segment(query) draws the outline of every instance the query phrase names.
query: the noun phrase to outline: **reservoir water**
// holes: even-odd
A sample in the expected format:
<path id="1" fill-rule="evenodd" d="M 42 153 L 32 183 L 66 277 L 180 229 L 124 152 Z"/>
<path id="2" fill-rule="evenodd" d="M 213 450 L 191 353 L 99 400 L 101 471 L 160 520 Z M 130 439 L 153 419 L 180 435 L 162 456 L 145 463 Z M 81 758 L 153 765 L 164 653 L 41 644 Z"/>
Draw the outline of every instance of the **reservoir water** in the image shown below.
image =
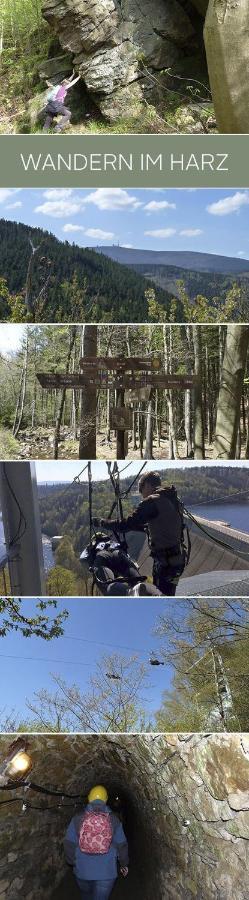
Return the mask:
<path id="1" fill-rule="evenodd" d="M 189 506 L 190 511 L 195 515 L 198 515 L 211 520 L 225 522 L 234 528 L 244 532 L 249 533 L 249 503 L 243 503 L 245 504 L 225 502 L 221 504 L 214 504 L 212 503 Z"/>

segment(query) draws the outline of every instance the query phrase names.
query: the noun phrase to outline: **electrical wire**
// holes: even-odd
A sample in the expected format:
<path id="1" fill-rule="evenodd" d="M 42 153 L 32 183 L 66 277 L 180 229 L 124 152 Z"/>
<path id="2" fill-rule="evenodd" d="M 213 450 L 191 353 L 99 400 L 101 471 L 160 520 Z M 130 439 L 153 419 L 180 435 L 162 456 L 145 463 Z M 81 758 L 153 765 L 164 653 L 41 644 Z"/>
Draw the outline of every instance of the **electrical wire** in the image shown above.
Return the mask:
<path id="1" fill-rule="evenodd" d="M 92 663 L 84 663 L 79 661 L 73 660 L 58 659 L 52 658 L 47 659 L 43 658 L 30 656 L 26 657 L 21 655 L 7 654 L 0 653 L 0 658 L 4 658 L 15 659 L 39 662 L 45 662 L 49 664 L 52 662 L 59 663 L 63 663 L 75 665 L 79 665 L 85 667 L 91 667 Z"/>

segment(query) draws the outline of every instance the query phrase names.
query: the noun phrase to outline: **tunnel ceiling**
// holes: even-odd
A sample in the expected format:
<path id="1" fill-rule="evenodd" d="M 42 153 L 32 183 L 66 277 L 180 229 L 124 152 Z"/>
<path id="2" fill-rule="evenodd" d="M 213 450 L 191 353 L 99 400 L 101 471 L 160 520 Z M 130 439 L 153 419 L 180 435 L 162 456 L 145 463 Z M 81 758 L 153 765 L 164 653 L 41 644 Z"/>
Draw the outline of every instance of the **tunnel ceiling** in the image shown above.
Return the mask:
<path id="1" fill-rule="evenodd" d="M 157 898 L 197 899 L 244 900 L 248 893 L 249 833 L 249 735 L 219 735 L 161 736 L 43 735 L 29 736 L 29 746 L 34 762 L 32 781 L 70 793 L 86 792 L 98 780 L 104 781 L 110 791 L 120 786 L 134 823 L 134 860 L 144 879 L 143 900 L 150 900 L 155 890 Z M 74 809 L 62 809 L 55 814 L 28 809 L 22 814 L 18 804 L 5 804 L 1 809 L 0 843 L 1 857 L 0 900 L 13 900 L 20 896 L 30 900 L 50 897 L 56 881 L 62 878 L 65 870 L 61 843 L 66 824 L 74 813 Z M 37 805 L 44 803 L 44 797 L 30 790 L 24 794 L 29 803 Z M 6 736 L 0 738 L 1 755 L 5 753 L 12 737 Z M 9 799 L 9 792 L 1 792 L 1 799 Z M 23 795 L 23 789 L 17 788 L 13 794 Z M 54 806 L 54 797 L 45 802 Z"/>
<path id="2" fill-rule="evenodd" d="M 198 67 L 204 66 L 204 55 L 202 37 L 203 19 L 200 14 L 205 6 L 205 0 L 157 0 L 152 5 L 150 0 L 143 0 L 142 4 L 137 0 L 82 0 L 43 0 L 43 16 L 58 36 L 62 48 L 72 54 L 74 64 L 91 96 L 104 115 L 111 119 L 127 115 L 127 101 L 129 101 L 129 115 L 137 117 L 142 99 L 162 99 L 162 88 L 151 75 L 169 68 L 175 74 L 196 77 Z M 54 60 L 46 62 L 46 77 L 54 73 Z"/>

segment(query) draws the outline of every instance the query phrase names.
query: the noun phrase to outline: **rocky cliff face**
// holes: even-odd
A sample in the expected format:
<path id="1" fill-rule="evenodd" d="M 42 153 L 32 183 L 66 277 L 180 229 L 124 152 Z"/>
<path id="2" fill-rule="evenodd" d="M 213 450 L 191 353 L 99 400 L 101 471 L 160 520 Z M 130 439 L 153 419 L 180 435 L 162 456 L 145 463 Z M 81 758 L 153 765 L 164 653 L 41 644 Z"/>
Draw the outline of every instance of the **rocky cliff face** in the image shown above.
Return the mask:
<path id="1" fill-rule="evenodd" d="M 122 116 L 137 114 L 141 100 L 152 90 L 157 91 L 157 75 L 163 70 L 170 69 L 179 73 L 179 66 L 185 58 L 199 51 L 201 40 L 201 17 L 206 5 L 206 0 L 157 0 L 152 4 L 150 0 L 77 0 L 43 0 L 43 16 L 52 26 L 58 35 L 62 47 L 72 53 L 74 63 L 88 90 L 103 114 L 112 119 Z"/>

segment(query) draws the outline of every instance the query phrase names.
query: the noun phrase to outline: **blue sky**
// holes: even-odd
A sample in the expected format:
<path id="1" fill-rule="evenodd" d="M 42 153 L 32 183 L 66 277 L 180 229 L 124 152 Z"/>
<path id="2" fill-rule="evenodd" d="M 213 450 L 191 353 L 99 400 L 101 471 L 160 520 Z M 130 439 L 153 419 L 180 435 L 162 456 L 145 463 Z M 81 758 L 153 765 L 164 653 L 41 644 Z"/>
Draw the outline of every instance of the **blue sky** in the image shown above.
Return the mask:
<path id="1" fill-rule="evenodd" d="M 2 189 L 0 191 L 0 216 L 52 231 L 59 239 L 74 242 L 81 246 L 95 246 L 99 244 L 119 244 L 138 248 L 205 251 L 212 253 L 249 259 L 249 190 L 205 189 L 146 189 L 108 189 L 104 188 L 88 191 L 84 189 Z"/>
<path id="2" fill-rule="evenodd" d="M 160 639 L 152 633 L 159 615 L 171 601 L 163 601 L 153 597 L 148 600 L 125 598 L 83 598 L 63 599 L 59 598 L 57 611 L 67 608 L 70 614 L 66 622 L 63 636 L 48 643 L 37 637 L 25 638 L 16 631 L 1 639 L 0 648 L 0 678 L 3 688 L 1 699 L 1 710 L 15 709 L 19 715 L 27 715 L 26 698 L 31 699 L 33 692 L 42 687 L 49 689 L 53 687 L 51 673 L 60 674 L 69 684 L 76 683 L 83 689 L 87 689 L 90 675 L 94 674 L 95 666 L 104 654 L 111 654 L 117 652 L 126 657 L 137 655 L 140 662 L 146 663 L 152 650 L 160 651 Z M 146 708 L 152 710 L 158 708 L 162 692 L 170 683 L 172 673 L 168 666 L 150 669 L 148 687 L 142 694 L 146 701 Z M 34 600 L 24 599 L 22 611 L 28 615 L 34 614 Z M 83 642 L 78 638 L 83 638 L 92 643 Z M 35 657 L 31 661 L 23 657 Z M 10 656 L 23 658 L 8 658 Z"/>
<path id="3" fill-rule="evenodd" d="M 74 479 L 84 467 L 84 462 L 62 460 L 54 461 L 50 460 L 44 461 L 39 459 L 35 464 L 38 483 L 41 482 L 68 482 Z M 184 469 L 188 470 L 191 465 L 195 467 L 204 465 L 203 461 L 189 460 L 186 462 L 182 460 L 168 460 L 156 460 L 155 465 L 150 461 L 147 465 L 147 469 L 153 468 L 160 472 L 163 469 Z M 93 480 L 101 480 L 108 477 L 106 463 L 105 461 L 92 461 L 92 472 Z M 142 463 L 138 462 L 131 462 L 129 466 L 124 473 L 124 477 L 128 477 L 135 476 L 140 470 Z M 237 466 L 241 469 L 242 467 L 249 472 L 249 462 L 233 461 L 232 460 L 222 461 L 222 466 Z M 205 460 L 205 466 L 220 466 L 220 460 Z M 120 472 L 128 463 L 124 461 L 119 463 Z M 81 481 L 87 481 L 87 470 L 80 478 Z"/>

